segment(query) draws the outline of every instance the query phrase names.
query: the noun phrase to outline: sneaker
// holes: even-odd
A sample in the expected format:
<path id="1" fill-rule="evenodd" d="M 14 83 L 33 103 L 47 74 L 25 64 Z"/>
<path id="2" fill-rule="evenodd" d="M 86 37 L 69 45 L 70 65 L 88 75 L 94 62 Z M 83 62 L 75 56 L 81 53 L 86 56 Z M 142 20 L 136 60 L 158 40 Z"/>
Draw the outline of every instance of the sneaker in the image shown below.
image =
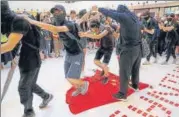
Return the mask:
<path id="1" fill-rule="evenodd" d="M 49 96 L 47 99 L 43 99 L 42 103 L 40 104 L 39 108 L 45 108 L 53 98 L 53 95 L 51 94 L 49 94 Z"/>
<path id="2" fill-rule="evenodd" d="M 148 61 L 146 61 L 142 64 L 145 65 L 149 65 L 152 64 Z"/>
<path id="3" fill-rule="evenodd" d="M 128 86 L 136 92 L 140 91 L 139 90 L 138 86 L 136 85 L 129 84 Z"/>
<path id="4" fill-rule="evenodd" d="M 101 83 L 105 85 L 106 84 L 108 83 L 109 79 L 108 77 L 104 77 L 101 81 Z"/>
<path id="5" fill-rule="evenodd" d="M 33 110 L 25 113 L 24 114 L 22 117 L 35 117 L 35 112 Z"/>
<path id="6" fill-rule="evenodd" d="M 79 95 L 80 93 L 81 95 L 81 88 L 77 88 L 73 93 L 72 91 L 72 96 L 75 97 Z"/>
<path id="7" fill-rule="evenodd" d="M 126 102 L 127 100 L 127 99 L 124 95 L 123 93 L 119 92 L 118 93 L 113 95 L 114 98 L 120 101 L 122 101 Z"/>
<path id="8" fill-rule="evenodd" d="M 89 86 L 89 82 L 87 81 L 86 80 L 84 84 L 81 88 L 81 94 L 84 95 L 87 93 Z"/>
<path id="9" fill-rule="evenodd" d="M 165 61 L 160 64 L 162 65 L 168 65 L 168 63 L 169 62 Z"/>

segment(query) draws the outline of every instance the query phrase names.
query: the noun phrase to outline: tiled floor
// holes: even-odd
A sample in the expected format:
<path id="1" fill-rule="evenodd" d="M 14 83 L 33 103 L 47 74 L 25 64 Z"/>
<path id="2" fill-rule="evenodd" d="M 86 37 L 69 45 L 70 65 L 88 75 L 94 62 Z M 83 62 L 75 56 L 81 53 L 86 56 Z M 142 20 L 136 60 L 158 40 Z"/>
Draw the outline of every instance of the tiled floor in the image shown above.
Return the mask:
<path id="1" fill-rule="evenodd" d="M 159 86 L 159 84 L 164 77 L 169 73 L 173 73 L 173 71 L 177 66 L 172 64 L 164 66 L 159 64 L 155 64 L 148 66 L 141 66 L 140 77 L 140 81 L 151 84 L 155 88 L 153 89 L 149 88 L 134 94 L 129 97 L 129 101 L 124 103 L 125 102 L 118 102 L 106 105 L 86 111 L 77 115 L 73 115 L 70 111 L 67 104 L 65 102 L 65 97 L 66 91 L 70 88 L 70 84 L 66 81 L 64 77 L 63 66 L 63 58 L 57 58 L 59 59 L 53 58 L 55 59 L 46 60 L 42 65 L 38 80 L 38 84 L 42 87 L 48 92 L 51 92 L 54 96 L 54 100 L 49 104 L 48 108 L 41 110 L 37 107 L 41 103 L 41 99 L 34 94 L 34 109 L 36 112 L 36 117 L 111 117 L 122 117 L 124 114 L 128 117 L 142 117 L 142 113 L 138 112 L 139 109 L 147 113 L 147 117 L 150 115 L 161 117 L 175 117 L 179 117 L 179 107 L 176 107 L 179 102 L 179 96 L 164 95 L 160 94 L 163 92 L 172 93 L 174 94 L 178 92 L 176 91 Z M 21 117 L 23 112 L 23 108 L 19 101 L 19 97 L 17 89 L 19 78 L 19 72 L 17 68 L 13 78 L 13 79 L 5 98 L 1 105 L 1 117 Z M 85 70 L 87 75 L 92 75 L 93 73 L 91 69 L 96 68 L 93 62 L 94 54 L 89 54 L 86 59 L 86 66 Z M 112 59 L 110 63 L 110 69 L 112 73 L 118 74 L 118 63 L 115 54 L 113 54 Z M 179 89 L 179 78 L 169 77 L 178 83 L 173 83 L 166 80 L 162 84 L 173 87 Z M 1 71 L 1 92 L 7 75 L 8 69 L 6 69 Z M 163 97 L 169 100 L 169 102 L 162 101 L 158 98 L 153 97 L 152 94 L 157 94 L 154 90 L 161 93 L 157 96 Z M 150 107 L 153 109 L 148 113 L 147 110 L 151 105 L 148 100 L 152 100 L 158 103 L 155 107 Z M 175 105 L 170 104 L 170 100 L 177 104 Z M 161 62 L 165 58 L 160 58 L 159 62 Z M 179 72 L 174 74 L 179 76 Z M 160 103 L 163 107 L 158 107 Z M 133 109 L 134 106 L 137 110 Z M 164 107 L 167 107 L 166 111 Z M 153 93 L 151 94 L 147 92 Z"/>

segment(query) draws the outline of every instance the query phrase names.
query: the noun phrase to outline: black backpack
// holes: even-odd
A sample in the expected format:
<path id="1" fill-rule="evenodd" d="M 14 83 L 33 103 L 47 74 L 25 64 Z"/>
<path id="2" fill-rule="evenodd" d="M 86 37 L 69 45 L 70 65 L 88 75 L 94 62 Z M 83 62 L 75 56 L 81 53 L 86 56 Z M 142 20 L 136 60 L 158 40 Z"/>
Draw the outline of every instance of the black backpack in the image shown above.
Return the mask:
<path id="1" fill-rule="evenodd" d="M 79 47 L 82 52 L 83 50 L 83 48 L 81 42 L 80 43 L 81 38 L 78 38 L 71 33 L 69 32 L 65 32 L 66 35 L 70 38 L 76 40 Z M 77 33 L 81 31 L 82 31 L 82 30 L 78 24 L 76 23 L 73 25 L 75 26 L 75 30 L 77 30 Z M 83 38 L 82 37 L 82 39 L 83 39 Z"/>

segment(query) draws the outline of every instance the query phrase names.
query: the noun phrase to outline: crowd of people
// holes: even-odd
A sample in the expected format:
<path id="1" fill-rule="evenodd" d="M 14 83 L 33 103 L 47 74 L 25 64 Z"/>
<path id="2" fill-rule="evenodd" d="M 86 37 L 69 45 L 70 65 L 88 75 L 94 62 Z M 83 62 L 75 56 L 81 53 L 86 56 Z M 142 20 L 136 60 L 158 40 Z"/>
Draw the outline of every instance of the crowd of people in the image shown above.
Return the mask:
<path id="1" fill-rule="evenodd" d="M 179 12 L 168 14 L 160 18 L 152 16 L 149 11 L 137 15 L 129 10 L 126 6 L 122 5 L 118 6 L 117 10 L 102 8 L 98 8 L 97 6 L 93 6 L 90 11 L 83 9 L 77 14 L 75 10 L 72 10 L 68 16 L 63 5 L 55 5 L 50 11 L 50 13 L 42 13 L 35 16 L 27 12 L 19 13 L 15 13 L 11 11 L 8 5 L 8 2 L 1 2 L 2 19 L 1 32 L 1 42 L 3 43 L 1 46 L 1 55 L 2 61 L 5 65 L 8 61 L 12 61 L 12 67 L 15 63 L 14 59 L 18 54 L 20 57 L 19 62 L 20 76 L 20 80 L 18 89 L 19 91 L 21 102 L 24 106 L 24 117 L 34 117 L 35 115 L 32 105 L 33 96 L 32 93 L 35 93 L 43 99 L 40 109 L 46 107 L 53 97 L 53 95 L 44 91 L 41 87 L 36 84 L 41 65 L 41 60 L 44 59 L 63 56 L 62 53 L 65 52 L 64 69 L 66 79 L 76 89 L 72 94 L 72 96 L 84 95 L 88 92 L 89 82 L 79 79 L 84 76 L 86 52 L 93 48 L 97 49 L 94 59 L 94 64 L 102 70 L 101 75 L 103 78 L 101 81 L 104 85 L 108 83 L 108 72 L 110 71 L 108 64 L 110 63 L 112 54 L 115 48 L 119 64 L 120 84 L 120 91 L 112 96 L 119 100 L 127 100 L 127 92 L 128 86 L 136 91 L 138 90 L 140 66 L 142 57 L 147 58 L 143 65 L 149 65 L 151 56 L 155 58 L 154 64 L 158 62 L 158 56 L 166 56 L 166 60 L 161 65 L 167 65 L 171 54 L 173 57 L 173 64 L 177 64 L 177 55 L 179 55 Z M 21 51 L 17 51 L 19 48 Z M 131 78 L 131 84 L 129 82 Z M 102 61 L 100 60 L 104 57 Z"/>

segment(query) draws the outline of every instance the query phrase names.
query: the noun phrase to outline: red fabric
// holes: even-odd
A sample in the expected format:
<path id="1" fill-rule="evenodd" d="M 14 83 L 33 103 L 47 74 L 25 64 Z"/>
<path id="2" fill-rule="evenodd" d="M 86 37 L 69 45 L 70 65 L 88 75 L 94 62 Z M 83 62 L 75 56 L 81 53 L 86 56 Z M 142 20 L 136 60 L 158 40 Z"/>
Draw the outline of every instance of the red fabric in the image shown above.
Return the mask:
<path id="1" fill-rule="evenodd" d="M 104 105 L 110 103 L 118 101 L 111 96 L 119 91 L 119 80 L 118 76 L 115 75 L 111 73 L 109 75 L 110 80 L 109 81 L 106 85 L 101 84 L 100 79 L 101 78 L 100 75 L 101 72 L 100 71 L 96 71 L 96 73 L 94 76 L 90 77 L 87 77 L 83 80 L 86 80 L 90 82 L 89 89 L 86 95 L 79 95 L 76 97 L 72 97 L 71 95 L 74 90 L 74 88 L 73 87 L 67 91 L 66 98 L 66 103 L 69 104 L 70 111 L 74 114 L 78 114 L 79 113 L 90 109 L 93 108 Z M 140 83 L 139 88 L 141 90 L 148 87 L 149 85 L 144 83 Z M 134 91 L 130 89 L 128 89 L 128 95 L 130 95 L 135 92 Z"/>

